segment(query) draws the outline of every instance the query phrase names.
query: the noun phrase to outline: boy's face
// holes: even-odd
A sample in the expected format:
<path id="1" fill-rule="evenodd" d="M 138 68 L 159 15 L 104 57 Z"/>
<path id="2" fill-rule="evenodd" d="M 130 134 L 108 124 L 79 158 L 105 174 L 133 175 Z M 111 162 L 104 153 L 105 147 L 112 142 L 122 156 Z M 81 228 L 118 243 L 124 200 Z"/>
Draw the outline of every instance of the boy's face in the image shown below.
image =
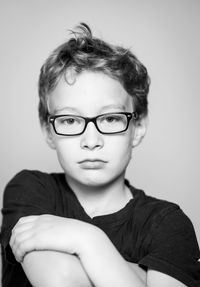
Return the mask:
<path id="1" fill-rule="evenodd" d="M 108 184 L 121 177 L 123 180 L 126 168 L 131 158 L 132 148 L 139 143 L 145 132 L 145 127 L 140 123 L 135 123 L 131 119 L 128 130 L 119 134 L 106 135 L 100 133 L 92 122 L 89 122 L 85 131 L 83 134 L 74 136 L 63 136 L 57 135 L 51 126 L 49 133 L 46 129 L 47 137 L 47 141 L 51 147 L 56 149 L 59 161 L 65 173 L 67 179 L 75 184 L 87 186 L 100 186 Z M 86 117 L 94 117 L 101 114 L 116 112 L 133 112 L 134 110 L 132 99 L 127 93 L 119 82 L 102 73 L 98 73 L 85 71 L 76 77 L 75 82 L 71 85 L 67 84 L 65 80 L 61 79 L 54 91 L 49 96 L 48 103 L 50 115 L 56 115 L 67 114 Z"/>

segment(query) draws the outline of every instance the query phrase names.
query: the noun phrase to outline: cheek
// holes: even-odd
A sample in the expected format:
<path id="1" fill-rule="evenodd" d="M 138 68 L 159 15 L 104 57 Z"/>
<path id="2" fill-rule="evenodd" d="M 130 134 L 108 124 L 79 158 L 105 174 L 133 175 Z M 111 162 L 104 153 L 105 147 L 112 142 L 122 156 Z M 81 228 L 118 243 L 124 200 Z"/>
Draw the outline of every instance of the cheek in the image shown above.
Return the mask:
<path id="1" fill-rule="evenodd" d="M 126 142 L 121 150 L 122 150 L 121 155 L 122 161 L 129 162 L 130 158 L 131 160 L 132 152 L 132 143 L 130 142 Z"/>
<path id="2" fill-rule="evenodd" d="M 77 145 L 77 143 L 74 143 L 74 141 L 70 139 L 71 140 L 65 139 L 60 139 L 56 141 L 56 150 L 58 158 L 59 161 L 62 166 L 64 165 L 67 166 L 76 161 L 76 156 L 78 153 L 78 151 L 76 147 Z"/>
<path id="3" fill-rule="evenodd" d="M 125 137 L 123 136 L 118 138 L 118 140 L 113 140 L 112 145 L 110 142 L 110 146 L 109 148 L 112 155 L 115 160 L 116 161 L 120 164 L 124 163 L 129 162 L 130 159 L 132 154 L 132 138 L 129 134 Z"/>

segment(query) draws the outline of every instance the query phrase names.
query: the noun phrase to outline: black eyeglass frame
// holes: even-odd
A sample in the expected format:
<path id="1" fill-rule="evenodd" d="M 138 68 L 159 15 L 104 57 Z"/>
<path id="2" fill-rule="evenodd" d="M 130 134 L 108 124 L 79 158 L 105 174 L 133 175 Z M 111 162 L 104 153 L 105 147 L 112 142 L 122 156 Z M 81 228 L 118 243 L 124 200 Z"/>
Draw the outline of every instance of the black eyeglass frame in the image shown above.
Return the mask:
<path id="1" fill-rule="evenodd" d="M 137 120 L 138 119 L 138 115 L 137 112 L 131 112 L 133 113 L 125 112 L 113 112 L 111 113 L 107 113 L 99 115 L 95 117 L 88 117 L 78 116 L 70 114 L 52 115 L 49 114 L 48 117 L 48 121 L 51 125 L 52 124 L 54 130 L 57 135 L 66 136 L 75 136 L 83 134 L 85 131 L 89 122 L 92 122 L 95 126 L 99 133 L 104 134 L 108 134 L 106 135 L 113 134 L 118 134 L 124 132 L 128 129 L 129 125 L 131 119 Z M 102 132 L 99 128 L 97 124 L 97 119 L 100 117 L 107 115 L 114 115 L 116 114 L 122 114 L 126 116 L 127 120 L 127 124 L 125 129 L 119 132 Z M 84 130 L 83 128 L 82 132 L 74 134 L 68 134 L 58 133 L 56 130 L 55 124 L 55 120 L 58 118 L 59 118 L 64 116 L 75 116 L 75 117 L 84 119 L 85 123 Z"/>

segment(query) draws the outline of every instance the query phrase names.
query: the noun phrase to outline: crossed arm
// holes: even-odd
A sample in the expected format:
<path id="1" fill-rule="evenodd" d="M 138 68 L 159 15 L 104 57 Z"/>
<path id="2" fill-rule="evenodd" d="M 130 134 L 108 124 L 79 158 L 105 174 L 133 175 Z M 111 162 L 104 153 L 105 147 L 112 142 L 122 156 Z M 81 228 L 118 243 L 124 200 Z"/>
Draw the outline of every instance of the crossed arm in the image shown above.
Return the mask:
<path id="1" fill-rule="evenodd" d="M 184 285 L 175 279 L 171 277 L 156 271 L 150 270 L 146 273 L 137 266 L 126 262 L 103 231 L 92 225 L 78 220 L 48 215 L 42 215 L 40 216 L 30 216 L 21 218 L 15 226 L 13 230 L 10 242 L 11 247 L 16 258 L 21 264 L 28 278 L 34 287 L 69 287 L 93 287 L 121 286 L 128 287 L 143 287 L 147 286 L 151 287 L 163 286 L 168 287 L 183 287 Z"/>

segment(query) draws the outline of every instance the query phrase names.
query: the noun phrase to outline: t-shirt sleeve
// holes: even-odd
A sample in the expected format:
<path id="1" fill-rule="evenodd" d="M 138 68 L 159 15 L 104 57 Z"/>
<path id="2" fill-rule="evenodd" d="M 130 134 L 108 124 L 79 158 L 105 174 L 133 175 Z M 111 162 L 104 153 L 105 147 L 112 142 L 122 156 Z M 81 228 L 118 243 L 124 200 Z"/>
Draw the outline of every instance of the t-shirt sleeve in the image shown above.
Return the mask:
<path id="1" fill-rule="evenodd" d="M 168 275 L 180 281 L 189 287 L 195 287 L 200 286 L 200 261 L 199 263 L 200 254 L 198 245 L 194 229 L 192 224 L 188 217 L 183 213 L 181 209 L 177 208 L 172 212 L 161 215 L 157 217 L 153 225 L 152 232 L 151 240 L 148 254 L 138 263 L 143 266 L 149 269 L 153 269 L 159 271 Z"/>
<path id="2" fill-rule="evenodd" d="M 14 226 L 21 217 L 31 215 L 36 215 L 53 213 L 52 194 L 52 188 L 48 182 L 47 177 L 49 175 L 41 173 L 36 171 L 32 171 L 24 170 L 16 175 L 8 184 L 5 189 L 3 197 L 3 204 L 2 213 L 3 217 L 1 231 L 1 240 L 2 248 L 7 260 L 12 263 L 16 262 L 11 250 L 9 243 L 11 232 Z"/>

